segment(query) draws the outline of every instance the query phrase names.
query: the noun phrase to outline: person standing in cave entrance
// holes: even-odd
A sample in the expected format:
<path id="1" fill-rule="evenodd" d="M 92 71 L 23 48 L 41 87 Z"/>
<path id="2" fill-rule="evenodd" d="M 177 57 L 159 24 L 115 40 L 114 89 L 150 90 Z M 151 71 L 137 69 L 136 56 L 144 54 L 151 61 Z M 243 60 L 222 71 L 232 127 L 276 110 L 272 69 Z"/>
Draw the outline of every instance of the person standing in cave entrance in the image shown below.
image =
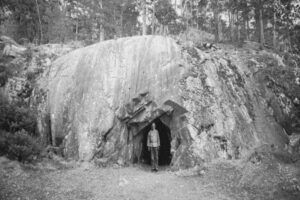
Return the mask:
<path id="1" fill-rule="evenodd" d="M 158 152 L 160 147 L 160 143 L 159 132 L 157 131 L 155 123 L 152 123 L 152 129 L 149 131 L 147 139 L 147 143 L 148 149 L 151 153 L 151 159 L 152 171 L 157 172 L 158 170 Z"/>

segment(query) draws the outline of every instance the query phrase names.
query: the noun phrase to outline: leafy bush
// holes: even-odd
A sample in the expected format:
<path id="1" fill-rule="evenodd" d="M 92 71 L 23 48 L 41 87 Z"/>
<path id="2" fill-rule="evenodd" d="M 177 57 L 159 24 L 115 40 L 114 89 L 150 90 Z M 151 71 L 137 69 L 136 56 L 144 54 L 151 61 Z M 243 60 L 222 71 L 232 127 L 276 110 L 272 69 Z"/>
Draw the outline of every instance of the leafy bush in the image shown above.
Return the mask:
<path id="1" fill-rule="evenodd" d="M 26 76 L 27 80 L 32 81 L 36 78 L 36 73 L 33 71 L 28 71 L 26 74 Z"/>
<path id="2" fill-rule="evenodd" d="M 160 23 L 164 25 L 167 25 L 173 22 L 175 22 L 178 17 L 176 12 L 172 6 L 168 1 L 160 1 L 157 3 L 155 15 L 159 22 Z"/>
<path id="3" fill-rule="evenodd" d="M 194 28 L 191 28 L 185 32 L 180 34 L 179 37 L 184 41 L 192 41 L 194 44 L 205 43 L 207 42 L 212 43 L 214 42 L 214 35 L 211 34 L 207 32 L 200 30 L 198 30 Z"/>
<path id="4" fill-rule="evenodd" d="M 34 113 L 25 105 L 19 104 L 9 104 L 5 99 L 5 98 L 0 96 L 0 156 L 5 155 L 11 159 L 15 159 L 22 162 L 29 161 L 33 160 L 39 156 L 42 149 L 38 141 L 35 137 L 36 122 Z"/>
<path id="5" fill-rule="evenodd" d="M 23 129 L 31 135 L 33 136 L 35 135 L 36 123 L 35 115 L 32 110 L 24 105 L 9 104 L 8 102 L 2 99 L 0 99 L 0 114 L 1 112 L 0 119 L 0 128 L 8 132 L 12 132 L 13 133 L 19 131 Z"/>
<path id="6" fill-rule="evenodd" d="M 42 150 L 42 149 L 37 140 L 33 137 L 28 134 L 25 130 L 21 130 L 14 133 L 4 132 L 6 131 L 0 131 L 0 151 L 2 155 L 6 155 L 11 159 L 15 159 L 21 162 L 30 161 L 31 161 L 37 158 L 40 154 Z"/>
<path id="7" fill-rule="evenodd" d="M 179 35 L 181 33 L 186 31 L 186 24 L 185 24 L 181 21 L 175 21 L 169 24 L 168 25 L 169 33 L 172 35 Z"/>
<path id="8" fill-rule="evenodd" d="M 27 80 L 33 82 L 38 76 L 44 72 L 44 69 L 42 68 L 38 68 L 32 71 L 28 71 L 26 74 L 26 76 Z"/>
<path id="9" fill-rule="evenodd" d="M 0 156 L 2 156 L 6 154 L 7 152 L 7 148 L 8 150 L 6 142 L 7 135 L 8 133 L 4 131 L 1 131 L 0 129 Z"/>

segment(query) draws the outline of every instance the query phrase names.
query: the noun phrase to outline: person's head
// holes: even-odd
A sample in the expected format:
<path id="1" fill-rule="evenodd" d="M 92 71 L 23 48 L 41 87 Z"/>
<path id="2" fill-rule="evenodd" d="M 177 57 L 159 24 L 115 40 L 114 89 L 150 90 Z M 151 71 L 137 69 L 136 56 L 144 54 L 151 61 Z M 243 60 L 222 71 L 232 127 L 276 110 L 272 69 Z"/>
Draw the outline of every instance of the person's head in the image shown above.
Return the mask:
<path id="1" fill-rule="evenodd" d="M 152 129 L 153 131 L 156 127 L 155 123 L 152 123 Z"/>

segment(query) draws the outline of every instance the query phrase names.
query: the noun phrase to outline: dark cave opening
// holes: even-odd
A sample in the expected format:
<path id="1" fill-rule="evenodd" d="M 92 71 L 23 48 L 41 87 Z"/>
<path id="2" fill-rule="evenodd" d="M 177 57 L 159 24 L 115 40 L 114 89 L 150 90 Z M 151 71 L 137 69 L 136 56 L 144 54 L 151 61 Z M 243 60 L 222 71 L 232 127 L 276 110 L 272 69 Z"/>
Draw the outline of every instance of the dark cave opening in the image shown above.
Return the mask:
<path id="1" fill-rule="evenodd" d="M 156 129 L 158 130 L 160 139 L 159 160 L 159 165 L 161 166 L 165 166 L 170 165 L 172 157 L 171 152 L 171 143 L 170 145 L 171 139 L 171 132 L 168 126 L 161 122 L 162 121 L 158 118 L 153 121 L 140 132 L 141 135 L 142 133 L 142 140 L 141 138 L 142 145 L 140 162 L 146 164 L 150 165 L 151 163 L 151 155 L 149 150 L 148 152 L 147 142 L 147 138 L 148 134 L 151 129 L 151 124 L 154 123 L 156 124 Z"/>

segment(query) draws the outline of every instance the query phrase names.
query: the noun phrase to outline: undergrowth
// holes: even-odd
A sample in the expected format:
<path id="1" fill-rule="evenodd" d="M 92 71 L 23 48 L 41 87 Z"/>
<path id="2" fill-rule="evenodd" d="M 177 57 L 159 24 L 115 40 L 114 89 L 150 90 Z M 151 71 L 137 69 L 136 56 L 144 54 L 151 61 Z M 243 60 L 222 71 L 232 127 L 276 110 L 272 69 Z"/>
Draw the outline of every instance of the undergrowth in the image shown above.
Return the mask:
<path id="1" fill-rule="evenodd" d="M 32 110 L 25 105 L 19 104 L 11 104 L 2 98 L 0 100 L 0 156 L 4 155 L 11 159 L 17 160 L 21 162 L 30 162 L 37 159 L 41 155 L 42 148 L 38 141 L 35 129 L 36 129 L 36 122 L 35 115 Z"/>

